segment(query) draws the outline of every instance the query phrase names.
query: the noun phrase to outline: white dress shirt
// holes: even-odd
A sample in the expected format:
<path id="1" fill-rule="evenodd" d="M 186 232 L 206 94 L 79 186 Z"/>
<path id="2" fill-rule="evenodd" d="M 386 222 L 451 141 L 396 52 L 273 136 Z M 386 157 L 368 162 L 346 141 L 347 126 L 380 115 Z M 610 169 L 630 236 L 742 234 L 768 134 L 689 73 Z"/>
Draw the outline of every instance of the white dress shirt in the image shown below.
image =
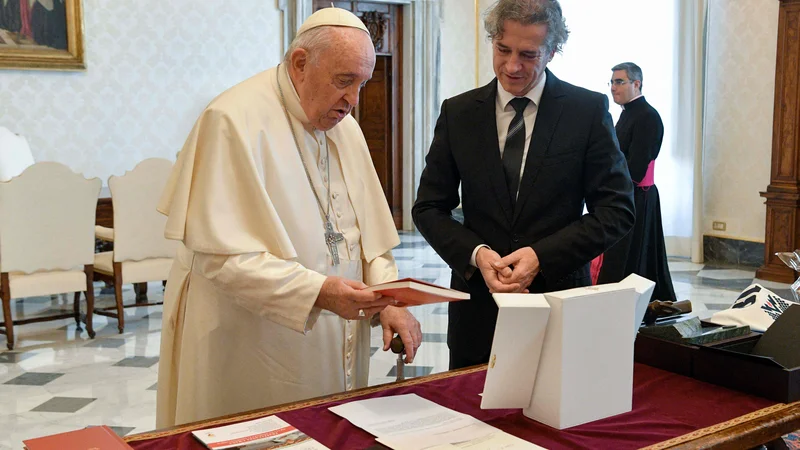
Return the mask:
<path id="1" fill-rule="evenodd" d="M 523 113 L 525 128 L 525 141 L 521 166 L 520 171 L 520 181 L 516 195 L 518 195 L 525 166 L 534 126 L 538 110 L 546 80 L 546 73 L 543 73 L 541 78 L 538 83 L 531 88 L 524 96 L 531 100 L 526 107 Z M 505 90 L 498 80 L 497 87 L 497 93 L 495 105 L 496 109 L 496 121 L 500 154 L 502 160 L 508 128 L 516 114 L 516 112 L 509 102 L 516 97 Z M 470 262 L 472 266 L 477 267 L 476 260 L 477 251 L 482 247 L 489 247 L 485 245 L 479 245 L 473 250 Z"/>

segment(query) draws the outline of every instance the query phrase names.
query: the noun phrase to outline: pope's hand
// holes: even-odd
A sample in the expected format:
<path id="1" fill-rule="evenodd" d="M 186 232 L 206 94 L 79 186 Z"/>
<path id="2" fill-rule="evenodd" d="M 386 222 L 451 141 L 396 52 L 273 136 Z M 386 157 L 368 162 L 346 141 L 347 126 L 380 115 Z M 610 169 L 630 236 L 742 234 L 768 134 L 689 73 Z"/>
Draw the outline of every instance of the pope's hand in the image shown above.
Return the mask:
<path id="1" fill-rule="evenodd" d="M 329 276 L 323 284 L 316 301 L 315 306 L 332 312 L 346 319 L 353 320 L 370 319 L 373 315 L 382 311 L 385 307 L 393 302 L 392 297 L 383 297 L 379 294 L 373 292 L 360 290 L 366 287 L 364 283 L 339 277 Z M 358 313 L 363 310 L 363 314 Z"/>
<path id="2" fill-rule="evenodd" d="M 383 331 L 384 351 L 387 351 L 390 347 L 391 340 L 395 333 L 399 334 L 405 348 L 406 357 L 404 361 L 411 364 L 422 341 L 422 334 L 420 324 L 417 320 L 406 308 L 390 306 L 387 306 L 380 314 L 380 321 Z"/>

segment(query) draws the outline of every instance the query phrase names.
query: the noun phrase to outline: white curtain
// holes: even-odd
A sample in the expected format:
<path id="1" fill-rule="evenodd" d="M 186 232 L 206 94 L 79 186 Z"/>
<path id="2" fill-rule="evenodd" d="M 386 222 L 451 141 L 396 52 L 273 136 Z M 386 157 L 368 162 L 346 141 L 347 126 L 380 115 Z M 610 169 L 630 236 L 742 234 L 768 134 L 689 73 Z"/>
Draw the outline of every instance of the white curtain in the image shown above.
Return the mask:
<path id="1" fill-rule="evenodd" d="M 708 25 L 708 0 L 679 0 L 676 5 L 676 20 L 675 50 L 676 54 L 673 120 L 675 124 L 675 139 L 672 150 L 678 172 L 674 174 L 675 187 L 680 195 L 670 197 L 671 201 L 680 203 L 666 206 L 662 201 L 662 211 L 668 250 L 672 254 L 691 257 L 693 262 L 703 262 L 703 203 L 703 121 L 705 106 L 706 40 Z M 679 205 L 691 198 L 691 210 Z M 674 215 L 669 215 L 669 211 L 675 211 Z"/>
<path id="2" fill-rule="evenodd" d="M 649 102 L 660 114 L 664 123 L 665 134 L 660 154 L 657 160 L 655 178 L 660 194 L 664 229 L 669 255 L 702 258 L 702 238 L 700 224 L 702 217 L 702 134 L 705 16 L 708 0 L 670 0 L 648 1 L 646 9 L 641 0 L 560 0 L 571 35 L 561 55 L 557 55 L 548 67 L 561 79 L 595 91 L 609 93 L 608 83 L 613 65 L 628 61 L 636 63 L 643 69 L 643 93 Z M 609 96 L 610 112 L 616 122 L 622 109 Z"/>

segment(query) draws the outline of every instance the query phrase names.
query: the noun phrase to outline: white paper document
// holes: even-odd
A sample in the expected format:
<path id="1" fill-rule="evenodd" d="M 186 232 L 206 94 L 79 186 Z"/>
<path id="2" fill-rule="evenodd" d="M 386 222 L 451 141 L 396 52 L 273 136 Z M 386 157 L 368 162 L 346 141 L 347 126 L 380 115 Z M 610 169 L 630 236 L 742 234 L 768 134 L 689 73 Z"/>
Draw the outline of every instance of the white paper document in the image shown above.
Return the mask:
<path id="1" fill-rule="evenodd" d="M 351 402 L 330 408 L 331 411 L 377 437 L 377 441 L 395 450 L 427 450 L 455 448 L 490 450 L 542 449 L 543 447 L 524 441 L 467 415 L 452 410 L 413 394 L 399 395 Z"/>
<path id="2" fill-rule="evenodd" d="M 284 448 L 295 450 L 328 450 L 325 446 L 276 416 L 269 416 L 262 418 L 236 424 L 202 430 L 193 431 L 192 434 L 207 447 L 214 450 L 230 449 L 245 450 L 262 450 Z"/>

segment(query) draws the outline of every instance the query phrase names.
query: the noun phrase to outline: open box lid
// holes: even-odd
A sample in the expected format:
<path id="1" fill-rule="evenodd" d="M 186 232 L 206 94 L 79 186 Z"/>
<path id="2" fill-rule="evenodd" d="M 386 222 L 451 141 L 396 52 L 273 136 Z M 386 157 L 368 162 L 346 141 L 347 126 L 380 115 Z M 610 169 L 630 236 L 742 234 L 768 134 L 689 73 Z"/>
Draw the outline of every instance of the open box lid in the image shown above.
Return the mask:
<path id="1" fill-rule="evenodd" d="M 767 329 L 759 340 L 752 349 L 751 354 L 755 356 L 767 357 L 772 359 L 786 369 L 792 369 L 800 367 L 800 305 L 794 303 L 780 315 L 771 326 Z"/>
<path id="2" fill-rule="evenodd" d="M 790 370 L 800 367 L 800 305 L 793 304 L 783 312 L 755 343 L 751 340 L 738 343 L 734 342 L 728 345 L 713 346 L 701 346 L 702 351 L 720 352 L 728 354 L 736 358 L 760 363 L 769 366 Z"/>

